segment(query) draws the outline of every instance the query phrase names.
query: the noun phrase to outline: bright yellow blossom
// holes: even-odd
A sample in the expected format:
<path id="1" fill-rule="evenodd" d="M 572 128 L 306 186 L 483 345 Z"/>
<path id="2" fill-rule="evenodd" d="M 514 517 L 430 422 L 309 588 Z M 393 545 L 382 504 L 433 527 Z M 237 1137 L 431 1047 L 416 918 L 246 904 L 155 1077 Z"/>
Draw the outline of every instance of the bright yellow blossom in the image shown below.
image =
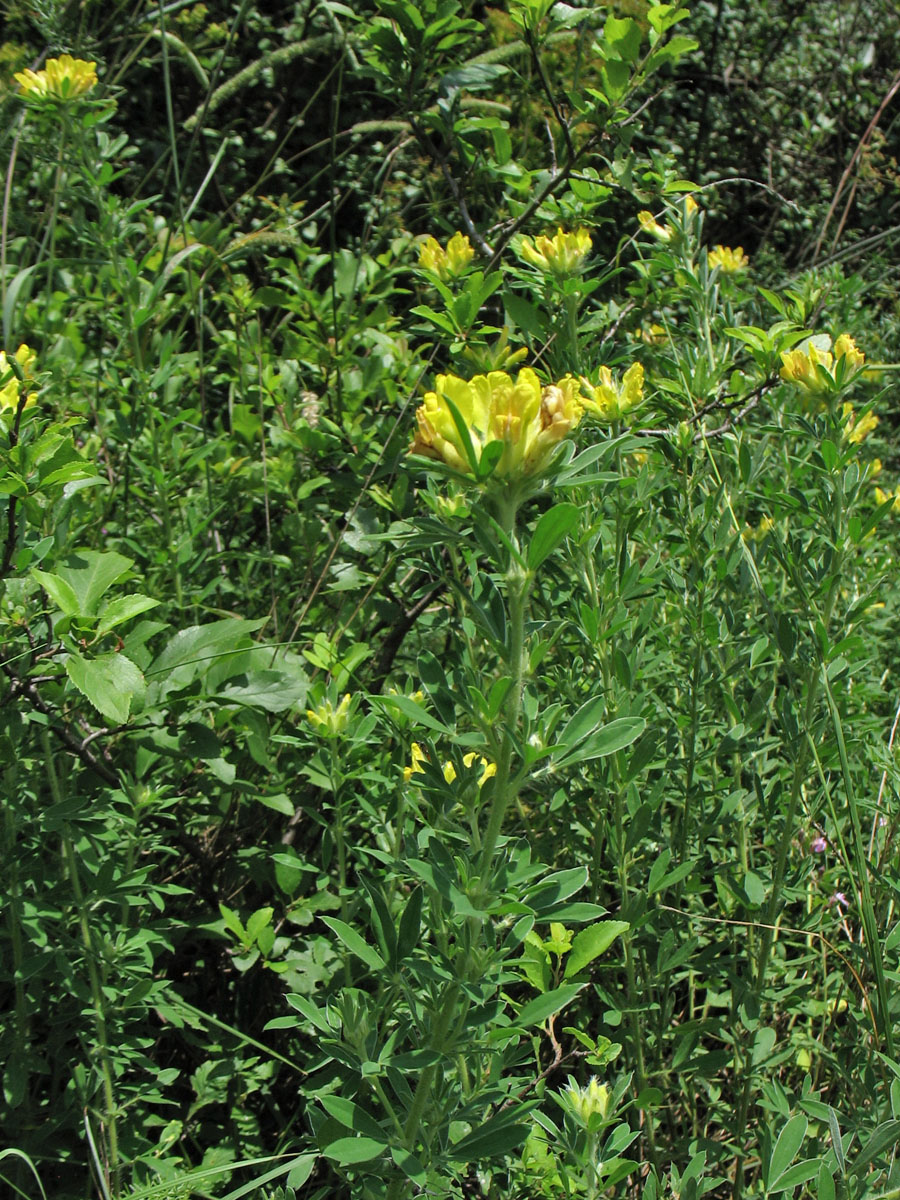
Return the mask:
<path id="1" fill-rule="evenodd" d="M 533 241 L 528 236 L 522 239 L 520 250 L 521 257 L 527 262 L 545 272 L 560 277 L 566 277 L 580 272 L 591 252 L 592 246 L 590 232 L 584 228 L 580 228 L 574 232 L 569 233 L 559 229 L 553 237 L 540 236 Z"/>
<path id="2" fill-rule="evenodd" d="M 717 244 L 713 250 L 708 251 L 708 265 L 711 270 L 717 267 L 724 273 L 729 274 L 736 273 L 742 270 L 749 264 L 749 260 L 742 247 L 732 248 Z"/>
<path id="3" fill-rule="evenodd" d="M 445 249 L 435 238 L 430 236 L 420 247 L 419 256 L 419 266 L 434 273 L 443 282 L 457 278 L 463 274 L 472 260 L 475 252 L 467 236 L 457 231 L 450 239 Z"/>
<path id="4" fill-rule="evenodd" d="M 900 512 L 900 487 L 893 492 L 887 491 L 876 485 L 874 490 L 876 501 L 879 506 L 893 500 L 891 511 L 895 513 Z"/>
<path id="5" fill-rule="evenodd" d="M 797 384 L 808 393 L 820 395 L 833 389 L 836 382 L 836 371 L 839 364 L 843 364 L 843 381 L 847 381 L 860 370 L 865 357 L 848 335 L 842 334 L 835 341 L 833 347 L 834 353 L 818 349 L 813 341 L 809 341 L 806 352 L 796 349 L 782 353 L 781 379 Z"/>
<path id="6" fill-rule="evenodd" d="M 468 768 L 472 768 L 477 763 L 482 768 L 482 772 L 478 780 L 478 787 L 481 788 L 488 780 L 496 775 L 497 771 L 496 763 L 491 762 L 484 757 L 477 755 L 474 751 L 464 755 L 463 760 L 464 765 Z"/>
<path id="7" fill-rule="evenodd" d="M 349 711 L 351 700 L 350 694 L 345 694 L 336 708 L 331 700 L 327 699 L 315 709 L 308 709 L 306 716 L 315 729 L 321 736 L 330 737 L 338 737 L 346 730 L 349 720 Z"/>
<path id="8" fill-rule="evenodd" d="M 478 375 L 467 381 L 453 375 L 438 375 L 435 391 L 427 393 L 416 414 L 418 429 L 409 451 L 442 461 L 460 473 L 473 474 L 464 445 L 450 408 L 452 403 L 466 427 L 478 462 L 486 446 L 499 441 L 504 448 L 493 473 L 500 478 L 533 476 L 546 467 L 557 445 L 579 422 L 583 412 L 576 379 L 568 376 L 556 384 L 542 387 L 536 374 L 531 368 L 522 368 L 515 381 L 504 371 Z"/>
<path id="9" fill-rule="evenodd" d="M 663 225 L 656 221 L 652 213 L 647 210 L 643 210 L 637 214 L 638 221 L 643 231 L 660 241 L 667 242 L 672 238 L 674 230 L 668 225 Z"/>
<path id="10" fill-rule="evenodd" d="M 643 400 L 644 371 L 641 363 L 633 363 L 624 374 L 620 385 L 615 385 L 610 369 L 603 365 L 599 371 L 599 383 L 595 386 L 590 384 L 588 380 L 582 379 L 587 395 L 581 399 L 584 407 L 604 422 L 612 422 L 622 419 Z"/>
<path id="11" fill-rule="evenodd" d="M 0 389 L 0 412 L 9 411 L 15 413 L 19 404 L 21 383 L 14 374 Z M 24 343 L 19 346 L 14 356 L 16 363 L 27 380 L 31 377 L 36 359 L 36 354 Z M 13 369 L 5 351 L 0 351 L 0 379 L 6 378 Z M 28 397 L 24 407 L 29 408 L 36 403 L 33 391 Z"/>
<path id="12" fill-rule="evenodd" d="M 96 62 L 77 59 L 65 54 L 58 58 L 48 59 L 43 69 L 36 71 L 29 69 L 15 74 L 14 78 L 19 84 L 23 95 L 27 97 L 48 98 L 59 100 L 71 100 L 87 93 L 97 83 Z"/>
<path id="13" fill-rule="evenodd" d="M 591 1117 L 597 1114 L 602 1118 L 606 1117 L 609 1111 L 610 1095 L 608 1087 L 596 1078 L 592 1078 L 585 1087 L 580 1087 L 572 1081 L 564 1093 L 576 1115 L 583 1125 L 587 1126 Z"/>
<path id="14" fill-rule="evenodd" d="M 475 752 L 470 752 L 463 756 L 463 762 L 466 768 L 472 768 L 477 762 L 482 768 L 482 772 L 478 780 L 478 787 L 481 788 L 488 779 L 496 775 L 496 764 L 479 755 Z M 419 743 L 411 743 L 411 763 L 403 769 L 404 781 L 409 782 L 414 773 L 425 773 L 422 763 L 426 761 L 426 756 Z M 442 773 L 445 780 L 448 784 L 456 780 L 457 774 L 454 764 L 448 760 L 442 764 Z"/>
<path id="15" fill-rule="evenodd" d="M 851 444 L 860 445 L 865 439 L 877 426 L 879 422 L 878 416 L 870 412 L 866 413 L 858 420 L 850 403 L 844 403 L 842 407 L 842 416 L 844 424 L 843 440 Z"/>

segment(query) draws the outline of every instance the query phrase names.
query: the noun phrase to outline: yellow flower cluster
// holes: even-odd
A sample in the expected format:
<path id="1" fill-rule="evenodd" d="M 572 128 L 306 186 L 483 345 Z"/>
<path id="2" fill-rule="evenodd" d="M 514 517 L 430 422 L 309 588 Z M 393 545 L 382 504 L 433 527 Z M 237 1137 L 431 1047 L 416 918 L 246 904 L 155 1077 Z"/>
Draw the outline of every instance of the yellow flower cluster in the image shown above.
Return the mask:
<path id="1" fill-rule="evenodd" d="M 7 411 L 16 412 L 20 397 L 20 382 L 16 375 L 12 374 L 5 383 L 0 384 L 0 413 Z M 15 352 L 14 359 L 21 373 L 27 381 L 32 375 L 37 356 L 24 342 Z M 14 370 L 5 351 L 0 351 L 0 382 Z M 24 407 L 29 408 L 36 403 L 33 392 L 28 398 Z"/>
<path id="2" fill-rule="evenodd" d="M 533 369 L 523 367 L 514 381 L 506 372 L 495 372 L 474 376 L 469 382 L 454 375 L 438 375 L 435 391 L 427 392 L 416 414 L 418 428 L 409 451 L 441 461 L 460 473 L 472 475 L 464 443 L 450 407 L 454 406 L 466 427 L 477 461 L 488 444 L 501 442 L 503 449 L 495 468 L 495 476 L 506 479 L 537 475 L 546 467 L 557 446 L 580 421 L 583 411 L 577 381 L 570 375 L 555 384 L 543 387 Z"/>
<path id="3" fill-rule="evenodd" d="M 43 69 L 36 71 L 29 69 L 15 74 L 14 78 L 19 85 L 24 96 L 44 99 L 71 100 L 83 95 L 92 89 L 97 82 L 96 62 L 77 59 L 65 54 L 58 58 L 48 59 Z"/>
<path id="4" fill-rule="evenodd" d="M 472 260 L 475 252 L 467 236 L 457 231 L 450 239 L 445 249 L 435 238 L 430 236 L 420 247 L 419 256 L 419 266 L 434 273 L 442 282 L 457 278 L 463 274 Z"/>
<path id="5" fill-rule="evenodd" d="M 327 699 L 315 709 L 308 709 L 306 716 L 317 732 L 326 737 L 337 737 L 344 733 L 348 725 L 351 700 L 350 694 L 345 694 L 336 708 L 331 700 Z"/>
<path id="6" fill-rule="evenodd" d="M 878 416 L 870 412 L 866 413 L 858 420 L 851 404 L 849 402 L 842 405 L 842 415 L 844 423 L 843 440 L 851 444 L 860 445 L 865 439 L 877 426 L 879 422 Z"/>
<path id="7" fill-rule="evenodd" d="M 644 373 L 643 366 L 639 363 L 633 363 L 623 375 L 621 384 L 616 384 L 608 367 L 604 366 L 599 369 L 599 381 L 596 387 L 583 378 L 582 383 L 587 393 L 582 399 L 583 407 L 603 421 L 609 423 L 622 419 L 643 400 Z"/>
<path id="8" fill-rule="evenodd" d="M 496 764 L 479 755 L 475 752 L 470 752 L 463 756 L 463 764 L 468 770 L 477 764 L 483 769 L 477 783 L 479 789 L 485 784 L 487 780 L 495 776 L 497 769 Z M 409 782 L 415 773 L 425 773 L 422 765 L 426 760 L 426 755 L 418 743 L 412 742 L 411 747 L 411 763 L 403 769 L 404 781 Z M 446 760 L 442 766 L 442 772 L 446 783 L 452 783 L 457 777 L 457 772 L 452 762 Z"/>
<path id="9" fill-rule="evenodd" d="M 573 1111 L 583 1125 L 587 1126 L 592 1116 L 598 1115 L 602 1118 L 606 1117 L 609 1111 L 610 1095 L 608 1087 L 596 1078 L 592 1078 L 585 1087 L 580 1087 L 572 1081 L 564 1093 Z"/>
<path id="10" fill-rule="evenodd" d="M 717 244 L 712 250 L 708 251 L 707 257 L 709 269 L 712 270 L 718 267 L 722 273 L 730 274 L 740 272 L 749 265 L 749 260 L 742 247 L 732 248 Z"/>
<path id="11" fill-rule="evenodd" d="M 843 382 L 847 381 L 861 370 L 865 357 L 848 334 L 842 334 L 834 341 L 833 352 L 820 350 L 810 341 L 806 352 L 797 349 L 782 353 L 782 367 L 780 373 L 782 379 L 795 383 L 808 393 L 818 395 L 831 391 L 836 386 L 836 372 L 840 366 Z"/>
<path id="12" fill-rule="evenodd" d="M 560 228 L 553 237 L 540 236 L 533 240 L 529 237 L 523 238 L 520 247 L 521 257 L 528 263 L 546 273 L 563 278 L 580 272 L 591 252 L 592 245 L 590 232 L 584 228 L 580 228 L 574 232 L 565 232 Z"/>

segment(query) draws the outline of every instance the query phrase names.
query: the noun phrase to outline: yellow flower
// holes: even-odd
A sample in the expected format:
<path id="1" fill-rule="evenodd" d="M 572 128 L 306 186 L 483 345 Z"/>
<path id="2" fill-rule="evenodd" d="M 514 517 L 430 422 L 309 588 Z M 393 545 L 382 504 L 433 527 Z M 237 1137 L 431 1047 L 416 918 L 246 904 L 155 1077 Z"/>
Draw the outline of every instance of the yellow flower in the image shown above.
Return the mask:
<path id="1" fill-rule="evenodd" d="M 411 745 L 411 761 L 409 765 L 403 768 L 404 781 L 408 782 L 414 773 L 423 773 L 422 762 L 426 761 L 426 756 L 418 743 L 413 742 Z"/>
<path id="2" fill-rule="evenodd" d="M 487 780 L 496 774 L 496 764 L 489 762 L 486 758 L 479 756 L 474 751 L 463 756 L 463 764 L 470 769 L 477 761 L 483 768 L 477 787 L 481 788 Z M 407 783 L 415 773 L 424 773 L 422 763 L 426 761 L 426 755 L 418 743 L 411 743 L 411 763 L 403 769 L 404 779 Z M 442 773 L 445 780 L 448 784 L 456 780 L 457 774 L 454 764 L 448 760 L 442 764 Z"/>
<path id="3" fill-rule="evenodd" d="M 783 380 L 796 383 L 809 394 L 819 395 L 833 390 L 837 382 L 837 373 L 840 369 L 842 382 L 846 382 L 861 369 L 865 357 L 848 335 L 842 333 L 833 344 L 834 356 L 830 351 L 818 349 L 813 341 L 808 341 L 807 352 L 797 349 L 782 353 L 782 366 L 780 374 Z"/>
<path id="4" fill-rule="evenodd" d="M 643 398 L 644 372 L 641 363 L 633 363 L 623 375 L 621 385 L 615 385 L 610 369 L 604 365 L 599 371 L 599 382 L 595 387 L 585 379 L 581 380 L 588 393 L 588 397 L 582 397 L 583 406 L 604 422 L 613 422 L 621 419 L 641 402 Z"/>
<path id="5" fill-rule="evenodd" d="M 725 274 L 736 273 L 744 269 L 749 263 L 749 259 L 744 253 L 742 247 L 732 248 L 717 244 L 714 249 L 708 252 L 708 265 L 711 270 L 717 267 Z"/>
<path id="6" fill-rule="evenodd" d="M 755 528 L 749 524 L 745 525 L 743 533 L 744 539 L 748 541 L 761 542 L 770 531 L 774 528 L 775 524 L 771 517 L 765 515 Z"/>
<path id="7" fill-rule="evenodd" d="M 345 694 L 336 708 L 331 700 L 327 699 L 315 709 L 308 709 L 306 716 L 317 732 L 326 737 L 338 737 L 346 730 L 349 720 L 350 694 Z"/>
<path id="8" fill-rule="evenodd" d="M 870 412 L 865 413 L 861 418 L 857 419 L 851 404 L 846 402 L 842 407 L 842 415 L 844 422 L 843 440 L 851 444 L 860 445 L 865 439 L 877 426 L 879 422 L 878 416 Z"/>
<path id="9" fill-rule="evenodd" d="M 643 231 L 661 241 L 668 242 L 673 236 L 673 229 L 668 225 L 662 225 L 656 220 L 651 212 L 647 210 L 643 210 L 637 214 L 637 218 Z"/>
<path id="10" fill-rule="evenodd" d="M 881 460 L 878 458 L 874 458 L 869 464 L 869 469 L 868 474 L 869 478 L 873 478 L 879 475 L 883 469 Z"/>
<path id="11" fill-rule="evenodd" d="M 568 376 L 556 384 L 542 388 L 536 373 L 531 368 L 523 368 L 514 380 L 504 372 L 476 375 L 469 382 L 453 375 L 438 375 L 435 391 L 427 393 L 416 414 L 418 429 L 409 451 L 442 461 L 459 473 L 472 474 L 464 445 L 450 408 L 452 403 L 466 426 L 477 462 L 488 444 L 500 442 L 503 448 L 494 472 L 500 478 L 531 476 L 545 468 L 557 445 L 579 422 L 583 412 L 576 379 Z"/>
<path id="12" fill-rule="evenodd" d="M 484 757 L 477 755 L 474 751 L 464 755 L 463 760 L 464 764 L 467 768 L 471 768 L 477 762 L 482 768 L 482 772 L 478 780 L 478 785 L 479 789 L 491 778 L 495 776 L 497 772 L 497 768 L 496 763 L 491 762 Z"/>
<path id="13" fill-rule="evenodd" d="M 637 330 L 633 335 L 635 339 L 643 342 L 649 345 L 657 345 L 664 344 L 667 340 L 667 336 L 665 328 L 661 325 L 657 323 L 653 323 L 646 329 Z"/>
<path id="14" fill-rule="evenodd" d="M 96 64 L 92 61 L 74 59 L 67 53 L 58 58 L 48 59 L 43 69 L 36 72 L 30 69 L 15 74 L 14 78 L 19 84 L 23 95 L 28 97 L 70 100 L 85 94 L 97 83 Z"/>
<path id="15" fill-rule="evenodd" d="M 580 1087 L 572 1081 L 564 1093 L 570 1104 L 575 1114 L 586 1127 L 591 1117 L 598 1113 L 601 1118 L 606 1118 L 609 1110 L 610 1094 L 608 1087 L 597 1079 L 593 1077 L 585 1088 Z"/>
<path id="16" fill-rule="evenodd" d="M 876 485 L 874 491 L 877 504 L 880 506 L 892 500 L 893 502 L 891 511 L 895 513 L 900 512 L 900 486 L 893 492 L 887 491 Z"/>
<path id="17" fill-rule="evenodd" d="M 0 413 L 7 410 L 15 412 L 19 405 L 21 383 L 14 373 L 4 384 L 0 385 Z M 23 342 L 15 353 L 14 359 L 26 381 L 32 377 L 37 355 Z M 14 370 L 5 351 L 0 351 L 0 381 Z M 23 407 L 28 408 L 37 403 L 32 392 Z"/>
<path id="18" fill-rule="evenodd" d="M 848 368 L 854 373 L 861 368 L 865 360 L 865 355 L 857 348 L 853 339 L 848 334 L 841 334 L 836 340 L 833 347 L 836 360 L 845 359 Z"/>
<path id="19" fill-rule="evenodd" d="M 433 237 L 428 237 L 420 247 L 419 258 L 420 267 L 429 270 L 444 282 L 462 275 L 472 260 L 475 252 L 467 236 L 457 231 L 449 240 L 446 249 Z"/>
<path id="20" fill-rule="evenodd" d="M 521 257 L 527 262 L 545 272 L 560 277 L 566 277 L 580 272 L 591 252 L 592 247 L 590 231 L 580 227 L 576 232 L 568 233 L 561 229 L 552 237 L 540 236 L 533 241 L 528 236 L 522 239 L 520 250 Z"/>

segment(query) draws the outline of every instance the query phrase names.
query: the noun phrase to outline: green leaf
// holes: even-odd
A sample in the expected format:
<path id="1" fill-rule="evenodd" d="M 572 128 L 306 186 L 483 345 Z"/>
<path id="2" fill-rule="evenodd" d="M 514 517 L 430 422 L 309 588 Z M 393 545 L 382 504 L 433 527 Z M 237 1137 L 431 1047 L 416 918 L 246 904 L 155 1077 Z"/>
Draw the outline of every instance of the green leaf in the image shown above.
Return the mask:
<path id="1" fill-rule="evenodd" d="M 288 675 L 280 670 L 262 670 L 249 672 L 236 677 L 218 692 L 218 698 L 223 701 L 276 713 L 285 711 L 305 701 L 309 686 L 307 679 Z"/>
<path id="2" fill-rule="evenodd" d="M 581 510 L 579 506 L 569 503 L 560 503 L 544 513 L 538 522 L 528 548 L 527 563 L 528 569 L 534 571 L 547 559 L 578 523 Z"/>
<path id="3" fill-rule="evenodd" d="M 408 719 L 413 725 L 424 727 L 445 735 L 452 735 L 452 730 L 426 710 L 422 705 L 405 696 L 395 695 L 393 696 L 370 696 L 369 699 L 373 706 L 379 708 L 386 713 L 398 712 Z"/>
<path id="4" fill-rule="evenodd" d="M 309 998 L 300 994 L 291 993 L 286 996 L 288 1004 L 300 1012 L 315 1028 L 329 1036 L 334 1032 L 328 1023 L 322 1010 Z"/>
<path id="5" fill-rule="evenodd" d="M 891 1119 L 878 1125 L 867 1142 L 861 1148 L 854 1160 L 850 1170 L 852 1175 L 860 1175 L 865 1167 L 881 1155 L 889 1147 L 893 1148 L 900 1140 L 900 1120 Z"/>
<path id="6" fill-rule="evenodd" d="M 319 1095 L 319 1102 L 329 1115 L 347 1128 L 366 1135 L 376 1141 L 384 1141 L 384 1132 L 371 1115 L 358 1105 L 349 1099 L 335 1095 Z"/>
<path id="7" fill-rule="evenodd" d="M 606 702 L 604 697 L 587 702 L 574 716 L 563 731 L 560 739 L 562 752 L 557 761 L 559 768 L 579 762 L 604 757 L 630 745 L 645 731 L 646 721 L 640 717 L 627 717 L 619 718 L 597 729 L 595 719 L 605 710 Z"/>
<path id="8" fill-rule="evenodd" d="M 587 965 L 606 951 L 615 939 L 627 931 L 630 927 L 628 922 L 616 920 L 598 922 L 579 932 L 574 939 L 571 950 L 566 958 L 565 979 L 575 975 Z"/>
<path id="9" fill-rule="evenodd" d="M 104 717 L 118 725 L 128 722 L 133 696 L 143 692 L 145 685 L 144 678 L 137 666 L 123 654 L 112 652 L 88 659 L 73 651 L 66 662 L 67 675 L 75 686 Z"/>
<path id="10" fill-rule="evenodd" d="M 133 560 L 114 552 L 103 553 L 86 550 L 69 556 L 57 568 L 56 574 L 69 584 L 78 602 L 78 615 L 91 616 L 96 614 L 97 603 L 111 586 L 126 576 L 133 566 Z"/>
<path id="11" fill-rule="evenodd" d="M 373 970 L 384 970 L 385 962 L 377 952 L 365 942 L 359 934 L 343 921 L 335 918 L 322 917 L 323 921 L 338 937 L 345 946 L 357 957 Z"/>
<path id="12" fill-rule="evenodd" d="M 510 1123 L 508 1118 L 495 1117 L 446 1150 L 447 1156 L 451 1161 L 466 1162 L 495 1158 L 507 1153 L 520 1145 L 527 1136 L 530 1129 L 529 1125 Z"/>
<path id="13" fill-rule="evenodd" d="M 795 1164 L 787 1169 L 777 1180 L 774 1184 L 768 1184 L 767 1195 L 792 1189 L 818 1175 L 821 1163 L 819 1159 L 808 1159 Z"/>
<path id="14" fill-rule="evenodd" d="M 421 1188 L 424 1188 L 427 1182 L 427 1174 L 421 1162 L 412 1154 L 401 1147 L 391 1146 L 391 1155 L 395 1164 L 403 1173 Z"/>
<path id="15" fill-rule="evenodd" d="M 559 1011 L 574 999 L 584 986 L 584 984 L 566 984 L 554 990 L 537 997 L 526 1004 L 514 1018 L 514 1026 L 522 1028 L 528 1028 L 542 1024 L 550 1016 Z"/>
<path id="16" fill-rule="evenodd" d="M 30 572 L 53 602 L 66 616 L 77 616 L 80 612 L 80 605 L 77 597 L 71 585 L 57 575 L 45 572 L 35 568 Z"/>
<path id="17" fill-rule="evenodd" d="M 98 635 L 106 632 L 139 614 L 159 605 L 159 601 L 145 595 L 137 593 L 113 599 L 102 611 L 97 628 Z"/>
<path id="18" fill-rule="evenodd" d="M 766 1187 L 770 1191 L 777 1182 L 780 1176 L 786 1172 L 799 1150 L 805 1138 L 808 1127 L 808 1120 L 804 1114 L 796 1114 L 783 1126 L 772 1151 L 766 1175 L 767 1182 Z"/>
<path id="19" fill-rule="evenodd" d="M 506 293 L 503 298 L 505 309 L 515 325 L 538 341 L 545 339 L 546 325 L 539 312 L 531 303 L 518 294 L 512 293 Z"/>
<path id="20" fill-rule="evenodd" d="M 341 1164 L 346 1165 L 368 1161 L 381 1155 L 387 1148 L 387 1141 L 362 1137 L 341 1138 L 324 1148 L 322 1152 L 325 1157 L 332 1159 Z"/>
<path id="21" fill-rule="evenodd" d="M 148 678 L 160 678 L 163 694 L 188 687 L 198 675 L 203 674 L 218 660 L 224 656 L 247 648 L 251 643 L 249 636 L 265 624 L 265 619 L 247 620 L 236 618 L 226 618 L 206 625 L 189 626 L 175 635 L 146 672 Z"/>

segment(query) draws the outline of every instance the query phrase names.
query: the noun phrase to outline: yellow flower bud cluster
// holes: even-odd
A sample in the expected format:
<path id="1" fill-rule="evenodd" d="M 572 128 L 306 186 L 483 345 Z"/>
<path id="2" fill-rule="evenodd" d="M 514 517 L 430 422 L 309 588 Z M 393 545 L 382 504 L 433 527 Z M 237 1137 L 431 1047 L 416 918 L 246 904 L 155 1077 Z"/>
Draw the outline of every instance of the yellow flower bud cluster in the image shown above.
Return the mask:
<path id="1" fill-rule="evenodd" d="M 420 247 L 419 256 L 419 266 L 431 272 L 444 282 L 460 277 L 465 272 L 472 260 L 475 253 L 468 237 L 457 231 L 450 239 L 445 249 L 434 237 L 429 236 Z"/>
<path id="2" fill-rule="evenodd" d="M 477 765 L 481 767 L 481 773 L 477 781 L 477 785 L 479 789 L 491 778 L 495 776 L 497 769 L 496 764 L 479 755 L 475 752 L 469 752 L 463 756 L 463 765 L 470 770 Z M 403 768 L 404 781 L 409 782 L 415 773 L 425 773 L 422 765 L 426 760 L 426 755 L 418 743 L 412 742 L 411 747 L 411 760 L 409 765 Z M 451 784 L 457 777 L 457 773 L 453 763 L 448 760 L 442 764 L 442 773 L 446 782 Z"/>
<path id="3" fill-rule="evenodd" d="M 811 340 L 805 352 L 799 348 L 782 353 L 781 379 L 795 383 L 808 393 L 814 395 L 821 395 L 834 390 L 837 383 L 837 372 L 840 367 L 842 380 L 846 382 L 861 370 L 865 357 L 848 334 L 842 334 L 834 341 L 832 353 L 818 348 Z"/>
<path id="4" fill-rule="evenodd" d="M 640 404 L 643 398 L 644 376 L 643 366 L 639 363 L 633 363 L 624 374 L 620 384 L 616 383 L 609 368 L 604 366 L 599 369 L 599 381 L 595 386 L 585 379 L 581 380 L 587 395 L 582 397 L 583 406 L 602 421 L 608 423 L 620 420 Z"/>
<path id="5" fill-rule="evenodd" d="M 594 1077 L 585 1087 L 580 1087 L 572 1081 L 563 1094 L 568 1101 L 574 1114 L 584 1126 L 588 1126 L 591 1117 L 598 1115 L 604 1119 L 608 1114 L 610 1102 L 610 1092 L 607 1086 Z"/>
<path id="6" fill-rule="evenodd" d="M 732 248 L 717 244 L 712 250 L 708 251 L 707 260 L 710 271 L 718 267 L 722 273 L 731 274 L 739 272 L 748 266 L 749 260 L 742 247 Z"/>
<path id="7" fill-rule="evenodd" d="M 521 257 L 528 263 L 546 273 L 560 278 L 564 278 L 581 272 L 591 252 L 592 245 L 590 232 L 583 227 L 573 232 L 566 232 L 561 229 L 552 237 L 540 236 L 533 240 L 529 237 L 523 238 L 520 247 Z"/>
<path id="8" fill-rule="evenodd" d="M 48 59 L 43 69 L 36 71 L 29 69 L 15 74 L 14 78 L 20 86 L 22 94 L 27 98 L 51 99 L 65 101 L 74 99 L 90 91 L 97 84 L 96 62 L 76 59 L 66 53 L 58 58 Z"/>
<path id="9" fill-rule="evenodd" d="M 0 381 L 6 379 L 6 383 L 0 382 L 0 414 L 7 410 L 13 413 L 17 410 L 20 398 L 20 381 L 15 372 L 5 351 L 0 351 Z M 21 375 L 28 381 L 32 375 L 37 355 L 23 342 L 15 352 L 14 359 Z M 29 408 L 36 403 L 33 393 L 28 396 L 24 407 Z"/>
<path id="10" fill-rule="evenodd" d="M 860 445 L 877 426 L 879 422 L 879 416 L 867 411 L 861 418 L 857 417 L 851 404 L 847 402 L 842 405 L 842 416 L 844 424 L 843 440 L 849 444 Z"/>
<path id="11" fill-rule="evenodd" d="M 493 474 L 502 479 L 521 478 L 538 474 L 547 466 L 557 446 L 580 421 L 583 411 L 577 381 L 569 375 L 558 383 L 543 387 L 533 369 L 523 368 L 514 380 L 506 372 L 492 372 L 465 380 L 454 375 L 437 376 L 435 391 L 427 392 L 416 414 L 418 428 L 409 451 L 441 461 L 458 472 L 469 475 L 473 473 L 460 432 L 450 406 L 454 407 L 465 426 L 477 461 L 488 444 L 499 442 L 503 448 Z"/>
<path id="12" fill-rule="evenodd" d="M 329 698 L 315 709 L 308 709 L 306 714 L 309 721 L 320 735 L 326 737 L 340 737 L 345 731 L 349 722 L 351 695 L 346 693 L 336 707 Z"/>

